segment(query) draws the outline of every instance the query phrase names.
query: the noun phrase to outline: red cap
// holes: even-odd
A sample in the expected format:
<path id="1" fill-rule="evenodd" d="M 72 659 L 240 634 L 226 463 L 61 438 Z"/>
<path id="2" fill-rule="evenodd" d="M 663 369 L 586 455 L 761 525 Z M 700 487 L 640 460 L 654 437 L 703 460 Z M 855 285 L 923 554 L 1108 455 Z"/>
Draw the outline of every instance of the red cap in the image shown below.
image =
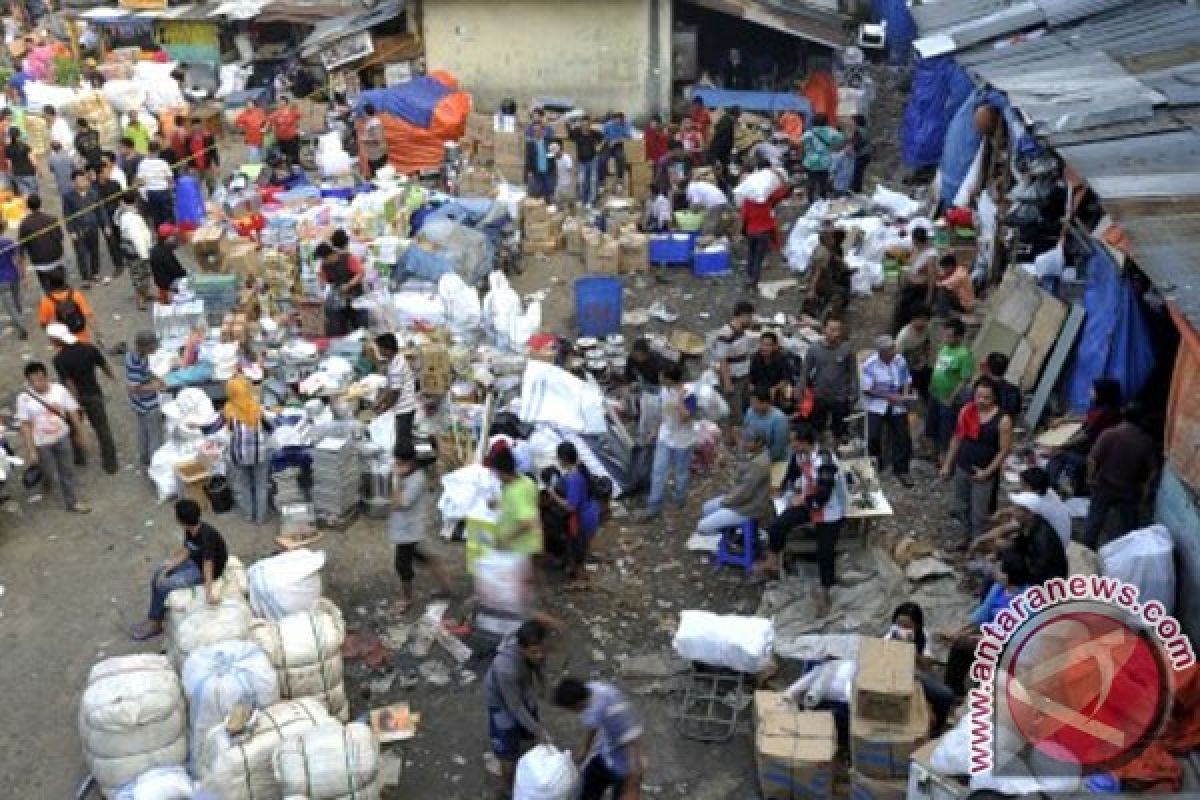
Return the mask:
<path id="1" fill-rule="evenodd" d="M 157 230 L 158 236 L 165 238 L 176 234 L 178 230 L 175 225 L 168 223 L 163 223 L 158 226 Z"/>

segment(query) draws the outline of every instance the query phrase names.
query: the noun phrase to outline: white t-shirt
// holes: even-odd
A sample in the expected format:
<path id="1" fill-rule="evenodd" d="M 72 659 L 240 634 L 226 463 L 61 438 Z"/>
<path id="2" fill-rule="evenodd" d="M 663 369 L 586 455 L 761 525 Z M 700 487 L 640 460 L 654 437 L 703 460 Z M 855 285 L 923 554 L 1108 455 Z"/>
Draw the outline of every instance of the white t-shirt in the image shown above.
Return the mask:
<path id="1" fill-rule="evenodd" d="M 697 439 L 696 424 L 694 416 L 685 421 L 680 420 L 680 410 L 688 395 L 687 390 L 681 387 L 677 388 L 664 387 L 660 390 L 661 404 L 661 422 L 658 437 L 659 442 L 672 449 L 685 449 L 694 446 Z"/>
<path id="2" fill-rule="evenodd" d="M 136 177 L 142 184 L 145 191 L 164 191 L 170 189 L 173 178 L 173 174 L 170 167 L 164 159 L 158 157 L 148 156 L 141 160 L 138 168 Z"/>
<path id="3" fill-rule="evenodd" d="M 414 373 L 404 354 L 398 353 L 389 363 L 387 374 L 387 388 L 397 393 L 397 395 L 393 409 L 397 414 L 401 414 L 415 411 L 417 407 Z"/>
<path id="4" fill-rule="evenodd" d="M 1054 530 L 1059 535 L 1065 551 L 1070 546 L 1072 525 L 1069 511 L 1061 499 L 1053 489 L 1048 489 L 1045 496 L 1035 496 L 1034 509 Z"/>
<path id="5" fill-rule="evenodd" d="M 709 209 L 728 204 L 728 198 L 718 187 L 711 183 L 703 181 L 691 181 L 687 187 L 686 198 L 689 206 L 698 207 Z"/>
<path id="6" fill-rule="evenodd" d="M 61 144 L 63 149 L 69 153 L 74 153 L 74 135 L 68 122 L 63 117 L 57 116 L 50 130 L 50 135 L 51 141 L 57 141 Z"/>
<path id="7" fill-rule="evenodd" d="M 79 409 L 77 402 L 63 385 L 52 382 L 45 394 L 37 394 L 28 386 L 21 390 L 16 400 L 16 418 L 20 423 L 31 422 L 34 446 L 39 447 L 53 445 L 69 435 L 70 428 L 64 416 Z"/>

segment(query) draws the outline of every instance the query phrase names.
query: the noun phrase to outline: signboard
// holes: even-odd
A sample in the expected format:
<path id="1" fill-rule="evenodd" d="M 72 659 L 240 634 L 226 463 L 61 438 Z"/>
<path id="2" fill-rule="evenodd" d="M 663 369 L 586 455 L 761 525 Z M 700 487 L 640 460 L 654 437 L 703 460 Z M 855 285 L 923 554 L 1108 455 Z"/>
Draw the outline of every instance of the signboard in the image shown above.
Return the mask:
<path id="1" fill-rule="evenodd" d="M 119 0 L 118 7 L 124 9 L 132 11 L 166 11 L 168 7 L 168 0 Z"/>
<path id="2" fill-rule="evenodd" d="M 371 55 L 374 51 L 374 45 L 372 37 L 369 32 L 364 31 L 354 35 L 337 40 L 325 46 L 321 53 L 322 64 L 327 71 Z"/>

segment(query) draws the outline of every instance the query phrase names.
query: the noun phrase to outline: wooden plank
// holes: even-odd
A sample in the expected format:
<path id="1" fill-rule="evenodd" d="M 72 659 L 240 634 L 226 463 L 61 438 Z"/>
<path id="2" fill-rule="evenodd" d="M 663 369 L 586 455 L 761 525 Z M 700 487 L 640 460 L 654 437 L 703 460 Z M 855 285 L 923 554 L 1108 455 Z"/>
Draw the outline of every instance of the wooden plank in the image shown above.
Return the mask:
<path id="1" fill-rule="evenodd" d="M 1082 327 L 1087 312 L 1082 305 L 1072 304 L 1067 319 L 1046 365 L 1024 418 L 1026 426 L 1031 431 L 1036 428 L 1050 395 L 1057 383 Z"/>

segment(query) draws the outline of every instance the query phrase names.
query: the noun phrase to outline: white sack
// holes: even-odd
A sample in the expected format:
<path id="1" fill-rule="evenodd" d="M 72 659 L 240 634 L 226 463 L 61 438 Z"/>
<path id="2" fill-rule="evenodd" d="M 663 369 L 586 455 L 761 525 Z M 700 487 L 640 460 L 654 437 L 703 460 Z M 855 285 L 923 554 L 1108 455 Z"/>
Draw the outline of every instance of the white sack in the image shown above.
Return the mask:
<path id="1" fill-rule="evenodd" d="M 312 800 L 334 800 L 340 798 L 378 798 L 379 745 L 371 729 L 364 724 L 355 722 L 344 726 L 336 723 L 326 724 L 286 739 L 273 756 L 274 773 L 284 795 L 300 795 Z"/>
<path id="2" fill-rule="evenodd" d="M 959 187 L 951 205 L 955 207 L 968 207 L 972 205 L 972 199 L 976 194 L 982 182 L 983 159 L 985 151 L 986 143 L 981 141 L 970 166 Z"/>
<path id="3" fill-rule="evenodd" d="M 140 111 L 144 108 L 146 100 L 146 92 L 143 86 L 132 80 L 109 80 L 100 88 L 103 94 L 116 113 L 127 113 L 131 111 Z"/>
<path id="4" fill-rule="evenodd" d="M 139 774 L 154 767 L 182 765 L 186 757 L 186 709 L 180 683 L 166 658 L 159 655 L 132 655 L 107 659 L 92 667 L 81 702 L 78 723 L 85 761 L 102 789 L 106 794 L 131 781 Z"/>
<path id="5" fill-rule="evenodd" d="M 236 556 L 229 555 L 223 574 L 213 582 L 214 589 L 219 599 L 245 602 L 248 588 L 246 570 L 243 564 Z M 207 605 L 207 592 L 203 585 L 174 589 L 167 596 L 165 606 L 169 614 L 185 615 L 202 606 Z"/>
<path id="6" fill-rule="evenodd" d="M 911 217 L 917 213 L 920 207 L 916 201 L 904 194 L 890 190 L 881 184 L 876 187 L 871 199 L 873 205 L 884 209 L 895 216 L 906 218 Z"/>
<path id="7" fill-rule="evenodd" d="M 770 619 L 733 615 L 719 615 L 704 611 L 684 610 L 673 641 L 674 650 L 681 658 L 752 674 L 758 673 L 767 666 L 771 656 L 774 639 L 773 623 Z"/>
<path id="8" fill-rule="evenodd" d="M 576 433 L 591 434 L 603 433 L 607 430 L 604 394 L 598 385 L 580 379 L 565 370 L 538 360 L 528 360 L 522 380 L 519 415 L 522 420 L 530 424 L 547 423 Z"/>
<path id="9" fill-rule="evenodd" d="M 803 218 L 796 222 L 789 234 L 784 247 L 783 255 L 790 269 L 797 272 L 803 273 L 807 271 L 810 260 L 819 243 L 815 227 L 810 227 Z"/>
<path id="10" fill-rule="evenodd" d="M 446 322 L 454 333 L 469 333 L 474 331 L 481 325 L 482 313 L 478 292 L 467 285 L 457 273 L 450 272 L 444 275 L 438 280 L 437 293 L 444 305 Z"/>
<path id="11" fill-rule="evenodd" d="M 348 714 L 343 678 L 343 661 L 341 651 L 345 636 L 345 622 L 338 607 L 322 597 L 316 610 L 289 615 L 278 621 L 258 620 L 251 626 L 250 639 L 263 648 L 276 672 L 282 699 L 314 698 L 320 700 L 331 714 L 344 720 Z"/>
<path id="12" fill-rule="evenodd" d="M 570 751 L 559 750 L 551 745 L 539 744 L 521 757 L 516 767 L 513 800 L 572 800 L 576 795 L 579 782 L 579 775 Z"/>
<path id="13" fill-rule="evenodd" d="M 194 792 L 193 782 L 184 767 L 162 767 L 149 770 L 136 777 L 132 782 L 122 787 L 116 792 L 115 800 L 192 800 Z"/>
<path id="14" fill-rule="evenodd" d="M 500 497 L 501 485 L 493 472 L 480 464 L 472 464 L 441 476 L 442 494 L 438 503 L 438 510 L 445 520 L 461 520 L 470 517 L 490 516 L 495 513 L 489 510 L 488 502 L 491 497 Z"/>
<path id="15" fill-rule="evenodd" d="M 280 800 L 282 792 L 273 770 L 272 757 L 286 738 L 334 722 L 320 702 L 312 698 L 281 703 L 256 711 L 245 731 L 232 737 L 222 725 L 209 731 L 200 749 L 199 787 L 215 793 L 222 800 Z"/>
<path id="16" fill-rule="evenodd" d="M 191 653 L 202 647 L 226 641 L 242 640 L 246 638 L 252 619 L 251 610 L 241 598 L 223 598 L 217 605 L 210 605 L 206 602 L 186 604 L 181 612 L 173 612 L 169 607 L 165 622 L 166 648 L 168 657 L 176 668 L 181 668 Z"/>
<path id="17" fill-rule="evenodd" d="M 77 102 L 82 93 L 75 89 L 38 81 L 28 81 L 24 87 L 27 111 L 40 113 L 46 106 L 51 106 L 57 109 L 69 107 Z"/>
<path id="18" fill-rule="evenodd" d="M 476 628 L 494 635 L 503 635 L 509 633 L 527 616 L 531 602 L 530 591 L 531 564 L 528 556 L 522 554 L 488 548 L 476 562 L 474 568 L 476 594 L 479 610 L 476 619 Z"/>
<path id="19" fill-rule="evenodd" d="M 948 776 L 964 776 L 970 773 L 970 733 L 971 713 L 962 716 L 957 724 L 938 739 L 930 760 L 930 766 L 937 773 Z"/>
<path id="20" fill-rule="evenodd" d="M 1162 604 L 1168 614 L 1173 613 L 1176 595 L 1176 586 L 1172 538 L 1167 528 L 1159 523 L 1129 533 L 1104 545 L 1098 552 L 1101 574 L 1118 579 L 1138 587 L 1140 595 L 1139 600 L 1143 607 L 1148 601 L 1156 600 Z"/>
<path id="21" fill-rule="evenodd" d="M 824 703 L 850 703 L 853 684 L 857 666 L 855 661 L 846 659 L 838 659 L 825 662 L 813 668 L 788 688 L 784 693 L 797 704 L 807 708 L 814 708 Z"/>
<path id="22" fill-rule="evenodd" d="M 202 647 L 189 656 L 182 670 L 182 681 L 190 713 L 192 743 L 191 752 L 191 768 L 198 776 L 202 747 L 210 730 L 223 724 L 226 717 L 235 706 L 242 705 L 257 709 L 265 708 L 279 701 L 279 690 L 276 674 L 265 652 L 256 644 L 244 641 L 230 641 Z"/>
<path id="23" fill-rule="evenodd" d="M 251 607 L 257 616 L 277 620 L 289 614 L 314 610 L 321 595 L 321 581 L 320 570 L 325 565 L 325 551 L 313 551 L 302 548 L 260 560 L 248 569 L 249 598 Z"/>
<path id="24" fill-rule="evenodd" d="M 759 169 L 746 176 L 732 192 L 735 204 L 739 205 L 744 201 L 763 203 L 767 202 L 771 195 L 783 185 L 782 181 L 777 171 L 773 169 Z"/>

